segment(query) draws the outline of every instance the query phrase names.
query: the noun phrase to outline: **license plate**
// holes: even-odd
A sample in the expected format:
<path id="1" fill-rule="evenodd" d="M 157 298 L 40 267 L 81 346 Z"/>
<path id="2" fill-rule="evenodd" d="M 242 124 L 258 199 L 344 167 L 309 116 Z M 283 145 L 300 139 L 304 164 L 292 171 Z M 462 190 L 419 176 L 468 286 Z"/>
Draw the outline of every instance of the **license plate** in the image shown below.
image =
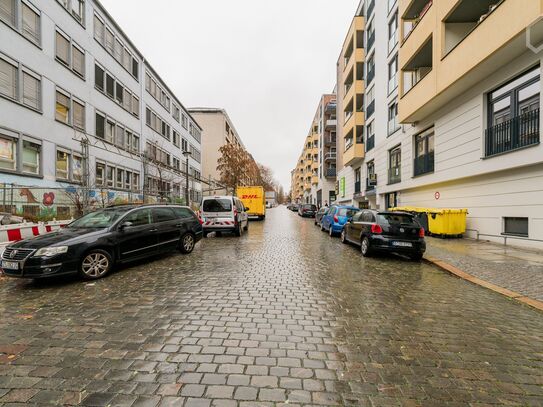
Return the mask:
<path id="1" fill-rule="evenodd" d="M 6 261 L 2 261 L 1 266 L 4 269 L 15 270 L 19 270 L 19 262 Z"/>
<path id="2" fill-rule="evenodd" d="M 408 242 L 400 242 L 394 241 L 393 243 L 392 241 L 392 246 L 401 247 L 413 247 L 413 244 Z"/>

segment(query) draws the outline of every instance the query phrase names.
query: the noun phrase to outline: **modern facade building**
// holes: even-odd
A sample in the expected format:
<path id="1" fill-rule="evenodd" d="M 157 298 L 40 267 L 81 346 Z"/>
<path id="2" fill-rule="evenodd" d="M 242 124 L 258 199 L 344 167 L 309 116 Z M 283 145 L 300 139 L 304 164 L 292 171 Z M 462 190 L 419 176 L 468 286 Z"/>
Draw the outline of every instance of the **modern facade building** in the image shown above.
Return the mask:
<path id="1" fill-rule="evenodd" d="M 184 175 L 187 159 L 190 176 L 189 190 L 193 201 L 198 201 L 201 194 L 201 160 L 200 127 L 179 100 L 104 8 L 97 0 L 1 0 L 0 5 L 0 183 L 48 189 L 82 187 L 108 190 L 110 195 L 129 193 L 183 197 L 186 180 Z"/>
<path id="2" fill-rule="evenodd" d="M 365 156 L 365 146 L 364 139 L 366 118 L 364 110 L 366 82 L 366 74 L 375 75 L 375 70 L 369 72 L 365 66 L 367 49 L 375 45 L 366 42 L 375 40 L 370 38 L 366 40 L 366 30 L 365 3 L 361 1 L 354 16 L 343 44 L 337 65 L 337 144 L 337 182 L 336 189 L 337 193 L 336 202 L 340 204 L 359 205 L 363 200 L 363 186 L 360 169 Z"/>
<path id="3" fill-rule="evenodd" d="M 337 124 L 336 111 L 336 94 L 325 94 L 321 98 L 308 134 L 305 139 L 303 149 L 296 168 L 292 173 L 292 200 L 296 202 L 316 204 L 320 206 L 335 200 L 336 154 L 336 128 Z"/>
<path id="4" fill-rule="evenodd" d="M 401 166 L 396 183 L 378 192 L 384 195 L 394 193 L 401 205 L 464 208 L 469 209 L 468 228 L 490 235 L 489 239 L 504 240 L 494 236 L 509 236 L 543 240 L 543 147 L 541 143 L 540 116 L 541 70 L 543 43 L 543 4 L 539 1 L 507 0 L 414 1 L 399 0 L 401 46 L 399 53 L 400 80 L 399 119 L 408 130 L 397 139 L 398 158 L 388 145 L 388 164 L 383 161 L 377 171 L 379 179 L 399 162 Z M 543 246 L 540 242 L 523 241 L 523 245 Z"/>
<path id="5" fill-rule="evenodd" d="M 221 177 L 217 168 L 219 160 L 221 156 L 220 148 L 225 145 L 232 143 L 240 147 L 246 152 L 249 159 L 254 161 L 253 157 L 248 153 L 232 121 L 224 109 L 203 107 L 205 108 L 188 108 L 190 113 L 202 128 L 202 149 L 203 153 L 202 160 L 202 169 L 203 179 L 207 181 L 210 186 L 211 194 L 221 190 L 220 181 Z M 252 182 L 248 173 L 246 179 L 241 181 L 241 185 L 250 185 Z"/>

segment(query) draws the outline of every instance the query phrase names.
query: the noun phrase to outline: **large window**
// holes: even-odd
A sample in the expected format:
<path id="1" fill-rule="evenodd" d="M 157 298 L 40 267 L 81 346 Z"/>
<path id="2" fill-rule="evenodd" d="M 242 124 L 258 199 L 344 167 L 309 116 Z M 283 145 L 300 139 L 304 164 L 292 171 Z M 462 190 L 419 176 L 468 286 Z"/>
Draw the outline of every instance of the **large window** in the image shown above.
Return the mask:
<path id="1" fill-rule="evenodd" d="M 55 118 L 56 120 L 63 123 L 74 127 L 81 130 L 85 130 L 85 105 L 83 102 L 76 99 L 68 93 L 58 89 L 56 91 Z"/>
<path id="2" fill-rule="evenodd" d="M 95 78 L 95 88 L 117 103 L 117 104 L 136 117 L 139 117 L 140 113 L 140 103 L 139 98 L 113 76 L 96 63 L 94 72 Z"/>
<path id="3" fill-rule="evenodd" d="M 171 127 L 158 115 L 154 111 L 147 107 L 146 110 L 146 124 L 153 130 L 161 135 L 168 140 L 170 140 L 170 135 Z"/>
<path id="4" fill-rule="evenodd" d="M 540 100 L 540 68 L 538 67 L 490 93 L 488 97 L 489 111 L 488 127 L 485 136 L 485 156 L 490 156 L 498 154 L 539 143 L 539 122 Z"/>
<path id="5" fill-rule="evenodd" d="M 147 92 L 153 96 L 164 108 L 169 113 L 170 112 L 171 100 L 167 93 L 154 77 L 147 71 L 146 74 L 146 78 L 145 83 Z"/>
<path id="6" fill-rule="evenodd" d="M 397 146 L 389 151 L 389 160 L 388 183 L 392 184 L 401 182 L 401 146 Z"/>
<path id="7" fill-rule="evenodd" d="M 388 110 L 388 134 L 389 136 L 396 132 L 398 129 L 399 131 L 400 126 L 398 122 L 398 104 L 396 100 L 389 105 Z"/>
<path id="8" fill-rule="evenodd" d="M 56 99 L 55 118 L 56 120 L 66 124 L 70 124 L 70 97 L 65 94 L 58 91 L 56 93 Z"/>
<path id="9" fill-rule="evenodd" d="M 11 138 L 0 135 L 0 170 L 16 170 L 16 140 Z"/>
<path id="10" fill-rule="evenodd" d="M 41 171 L 41 142 L 20 134 L 15 134 L 11 136 L 0 133 L 0 171 L 4 170 L 15 171 L 32 175 L 40 175 Z"/>
<path id="11" fill-rule="evenodd" d="M 96 112 L 95 117 L 95 136 L 112 144 L 114 144 L 118 147 L 131 152 L 139 153 L 140 145 L 140 136 L 120 123 L 100 112 Z"/>
<path id="12" fill-rule="evenodd" d="M 69 180 L 69 154 L 65 151 L 57 150 L 56 155 L 56 178 L 60 180 Z"/>
<path id="13" fill-rule="evenodd" d="M 56 31 L 55 52 L 56 60 L 58 61 L 71 70 L 77 75 L 84 79 L 85 77 L 85 53 L 81 47 L 71 40 L 71 38 L 57 29 Z"/>
<path id="14" fill-rule="evenodd" d="M 2 57 L 0 53 L 0 95 L 2 95 L 36 110 L 41 110 L 41 77 L 16 62 L 17 61 Z M 18 91 L 20 82 L 22 82 L 21 92 Z"/>
<path id="15" fill-rule="evenodd" d="M 18 67 L 3 59 L 0 59 L 0 93 L 10 98 L 15 99 L 17 98 L 17 87 Z"/>
<path id="16" fill-rule="evenodd" d="M 23 140 L 22 159 L 22 171 L 26 173 L 34 174 L 36 175 L 40 173 L 40 159 L 41 145 L 31 141 Z"/>
<path id="17" fill-rule="evenodd" d="M 504 230 L 503 234 L 516 236 L 527 237 L 529 236 L 529 221 L 527 217 L 504 217 L 503 220 L 504 227 L 503 230 Z"/>
<path id="18" fill-rule="evenodd" d="M 85 0 L 57 0 L 58 3 L 79 22 L 83 24 L 85 20 Z"/>
<path id="19" fill-rule="evenodd" d="M 434 129 L 431 128 L 415 136 L 414 143 L 415 148 L 414 171 L 415 176 L 433 172 L 434 170 Z"/>
<path id="20" fill-rule="evenodd" d="M 389 53 L 394 49 L 398 42 L 398 12 L 396 12 L 392 17 L 388 25 L 388 36 L 389 38 L 388 43 L 388 51 Z"/>
<path id="21" fill-rule="evenodd" d="M 0 0 L 0 19 L 17 31 L 26 38 L 39 46 L 41 42 L 41 20 L 40 11 L 30 4 L 32 3 L 22 0 Z M 17 11 L 20 3 L 20 13 Z"/>
<path id="22" fill-rule="evenodd" d="M 389 94 L 396 90 L 398 86 L 398 81 L 397 76 L 398 78 L 397 72 L 398 74 L 398 55 L 396 54 L 390 61 L 388 67 L 388 92 Z"/>

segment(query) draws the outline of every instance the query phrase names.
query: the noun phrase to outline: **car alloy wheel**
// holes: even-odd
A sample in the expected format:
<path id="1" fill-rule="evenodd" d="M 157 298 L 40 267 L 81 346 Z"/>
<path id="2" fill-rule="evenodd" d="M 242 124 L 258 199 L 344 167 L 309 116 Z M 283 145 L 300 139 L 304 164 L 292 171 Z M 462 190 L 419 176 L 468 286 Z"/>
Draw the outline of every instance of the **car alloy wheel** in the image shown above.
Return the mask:
<path id="1" fill-rule="evenodd" d="M 190 233 L 187 233 L 182 237 L 181 242 L 181 248 L 180 248 L 182 253 L 187 254 L 192 252 L 195 246 L 195 240 L 194 236 Z"/>
<path id="2" fill-rule="evenodd" d="M 98 279 L 106 275 L 109 271 L 111 267 L 111 259 L 108 253 L 104 251 L 100 250 L 96 250 L 86 254 L 81 263 L 80 270 L 84 277 L 90 279 Z"/>

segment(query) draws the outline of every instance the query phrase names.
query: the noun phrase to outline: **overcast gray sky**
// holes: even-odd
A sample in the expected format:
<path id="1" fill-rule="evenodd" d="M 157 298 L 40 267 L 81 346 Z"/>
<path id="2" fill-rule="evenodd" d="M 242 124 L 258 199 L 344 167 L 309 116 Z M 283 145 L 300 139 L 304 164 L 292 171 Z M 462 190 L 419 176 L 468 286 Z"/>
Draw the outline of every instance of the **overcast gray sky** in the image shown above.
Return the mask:
<path id="1" fill-rule="evenodd" d="M 246 146 L 257 161 L 272 168 L 277 179 L 288 193 L 290 186 L 290 173 L 301 151 L 321 94 L 331 92 L 335 84 L 335 69 L 341 46 L 359 0 L 113 0 L 101 1 L 186 107 L 221 107 L 226 109 Z"/>

